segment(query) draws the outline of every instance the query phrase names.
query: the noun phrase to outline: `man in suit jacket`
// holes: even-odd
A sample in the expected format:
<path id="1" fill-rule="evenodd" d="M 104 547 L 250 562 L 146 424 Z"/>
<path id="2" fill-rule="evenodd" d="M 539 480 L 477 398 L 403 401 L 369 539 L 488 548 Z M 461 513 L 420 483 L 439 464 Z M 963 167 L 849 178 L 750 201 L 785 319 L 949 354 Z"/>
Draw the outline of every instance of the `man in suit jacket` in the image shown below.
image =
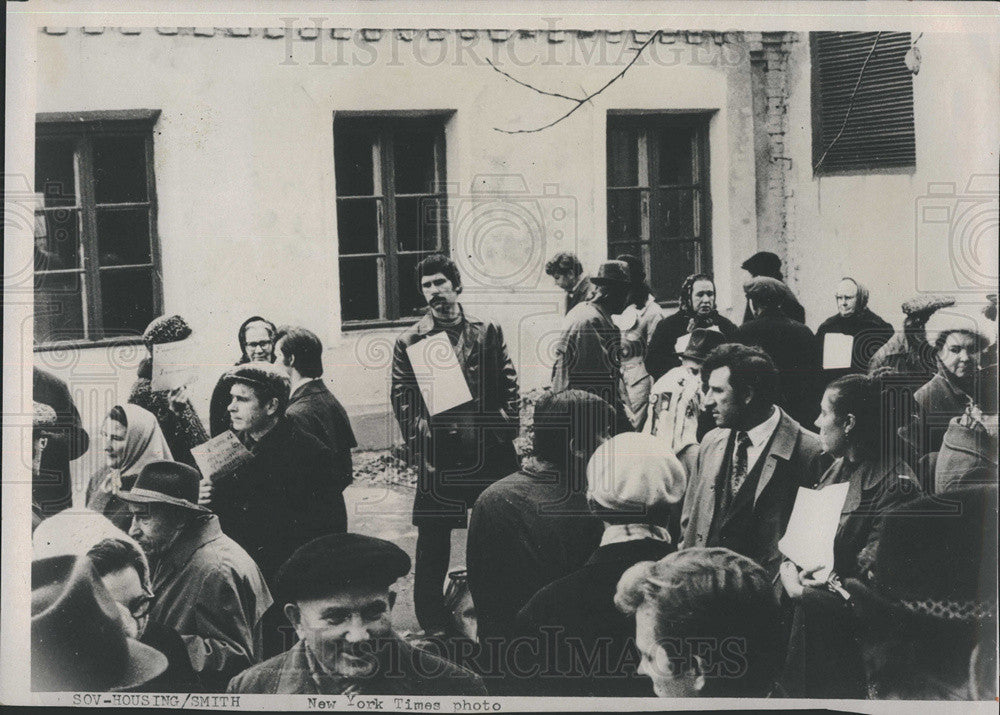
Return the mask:
<path id="1" fill-rule="evenodd" d="M 291 393 L 285 415 L 288 420 L 323 443 L 334 455 L 334 480 L 344 488 L 352 483 L 353 476 L 351 451 L 357 444 L 346 410 L 323 382 L 322 344 L 318 336 L 308 330 L 298 327 L 282 327 L 276 334 L 276 357 L 289 373 Z"/>
<path id="2" fill-rule="evenodd" d="M 812 486 L 831 461 L 823 455 L 818 438 L 803 428 L 774 403 L 778 390 L 778 373 L 773 361 L 762 349 L 725 343 L 710 353 L 701 371 L 707 385 L 704 406 L 712 414 L 718 428 L 708 433 L 702 441 L 696 475 L 689 482 L 682 518 L 684 533 L 682 547 L 725 547 L 755 560 L 774 578 L 782 560 L 777 544 L 786 528 L 799 486 Z"/>

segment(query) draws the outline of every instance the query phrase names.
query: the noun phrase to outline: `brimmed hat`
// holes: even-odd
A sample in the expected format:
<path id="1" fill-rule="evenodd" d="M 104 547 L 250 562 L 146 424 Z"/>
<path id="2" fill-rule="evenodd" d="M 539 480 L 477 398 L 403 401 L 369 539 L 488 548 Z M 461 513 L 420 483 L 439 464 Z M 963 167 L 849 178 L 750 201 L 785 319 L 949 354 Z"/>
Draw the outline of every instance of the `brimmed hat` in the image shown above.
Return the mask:
<path id="1" fill-rule="evenodd" d="M 147 347 L 157 344 L 163 344 L 181 341 L 191 336 L 192 332 L 191 328 L 181 316 L 177 315 L 161 316 L 153 320 L 147 327 L 143 335 L 143 340 Z"/>
<path id="2" fill-rule="evenodd" d="M 888 513 L 884 519 L 878 550 L 873 568 L 874 578 L 870 586 L 852 578 L 845 583 L 863 618 L 879 623 L 892 614 L 931 618 L 940 622 L 968 622 L 997 617 L 997 562 L 994 549 L 997 542 L 997 487 L 969 487 L 918 499 Z"/>
<path id="3" fill-rule="evenodd" d="M 89 559 L 72 556 L 61 556 L 32 562 L 31 621 L 31 687 L 35 692 L 128 690 L 148 682 L 166 670 L 169 661 L 161 652 L 126 636 L 118 607 L 105 588 Z"/>
<path id="4" fill-rule="evenodd" d="M 951 306 L 955 304 L 955 298 L 951 296 L 918 295 L 904 302 L 901 307 L 903 313 L 909 316 L 917 316 L 924 315 L 928 316 L 941 308 Z"/>
<path id="5" fill-rule="evenodd" d="M 777 277 L 781 275 L 782 262 L 779 256 L 771 252 L 761 251 L 753 255 L 747 259 L 741 264 L 741 268 L 746 270 L 754 276 L 766 276 Z"/>
<path id="6" fill-rule="evenodd" d="M 632 282 L 630 270 L 627 263 L 623 261 L 614 260 L 602 263 L 598 268 L 596 276 L 591 278 L 591 282 L 596 285 L 611 285 L 630 286 Z"/>
<path id="7" fill-rule="evenodd" d="M 197 470 L 185 464 L 166 460 L 148 462 L 140 472 L 132 489 L 120 492 L 118 496 L 125 501 L 133 503 L 163 503 L 211 514 L 209 509 L 198 504 L 199 486 L 202 477 Z"/>
<path id="8" fill-rule="evenodd" d="M 287 400 L 290 388 L 290 380 L 287 372 L 283 369 L 266 362 L 258 362 L 254 363 L 245 363 L 232 368 L 225 373 L 224 380 L 228 385 L 237 382 L 257 386 Z"/>
<path id="9" fill-rule="evenodd" d="M 411 563 L 410 556 L 397 545 L 383 539 L 351 533 L 343 533 L 319 537 L 298 548 L 279 570 L 277 577 L 277 597 L 287 602 L 327 597 L 334 593 L 351 588 L 366 587 L 378 589 L 386 588 L 410 571 Z"/>
<path id="10" fill-rule="evenodd" d="M 658 522 L 672 505 L 679 503 L 685 493 L 686 473 L 684 467 L 662 441 L 649 435 L 631 432 L 626 432 L 607 440 L 592 455 L 587 466 L 587 499 L 603 509 L 618 515 L 636 515 L 638 521 Z"/>
<path id="11" fill-rule="evenodd" d="M 690 333 L 687 343 L 680 355 L 683 357 L 700 361 L 704 361 L 711 350 L 725 342 L 725 337 L 719 329 L 714 328 L 697 328 Z"/>

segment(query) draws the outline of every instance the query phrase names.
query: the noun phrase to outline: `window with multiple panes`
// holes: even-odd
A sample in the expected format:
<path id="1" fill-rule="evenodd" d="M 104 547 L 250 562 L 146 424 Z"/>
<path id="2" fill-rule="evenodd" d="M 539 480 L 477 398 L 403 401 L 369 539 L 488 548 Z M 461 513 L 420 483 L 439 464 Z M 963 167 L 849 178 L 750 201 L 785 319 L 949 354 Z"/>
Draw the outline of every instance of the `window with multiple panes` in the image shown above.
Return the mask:
<path id="1" fill-rule="evenodd" d="M 36 122 L 35 191 L 38 201 L 35 214 L 34 341 L 37 348 L 70 341 L 87 343 L 140 336 L 148 323 L 159 314 L 162 300 L 158 256 L 152 132 L 159 110 L 38 114 Z"/>
<path id="2" fill-rule="evenodd" d="M 345 327 L 412 318 L 421 315 L 424 303 L 415 280 L 415 265 L 430 252 L 447 252 L 448 230 L 446 217 L 444 116 L 416 117 L 336 116 L 334 123 L 334 144 L 342 322 Z"/>
<path id="3" fill-rule="evenodd" d="M 612 258 L 622 253 L 632 253 L 644 260 L 652 293 L 664 303 L 675 302 L 680 285 L 688 274 L 710 270 L 710 204 L 708 174 L 707 116 L 702 115 L 669 115 L 609 116 L 607 131 L 607 219 L 608 255 Z"/>
<path id="4" fill-rule="evenodd" d="M 813 167 L 816 174 L 910 168 L 915 166 L 915 146 L 913 100 L 913 76 L 903 60 L 912 46 L 910 34 L 905 32 L 811 32 L 810 39 L 812 62 L 812 89 Z"/>

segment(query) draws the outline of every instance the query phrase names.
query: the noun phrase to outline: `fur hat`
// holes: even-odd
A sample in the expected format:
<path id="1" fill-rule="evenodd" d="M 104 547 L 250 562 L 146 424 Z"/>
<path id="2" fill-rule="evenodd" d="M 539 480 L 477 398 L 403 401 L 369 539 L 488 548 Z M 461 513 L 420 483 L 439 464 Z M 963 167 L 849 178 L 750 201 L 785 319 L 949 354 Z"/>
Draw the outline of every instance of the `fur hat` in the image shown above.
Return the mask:
<path id="1" fill-rule="evenodd" d="M 143 342 L 151 349 L 152 345 L 176 342 L 186 339 L 192 334 L 191 328 L 181 316 L 177 315 L 161 316 L 153 320 L 147 327 L 143 335 Z"/>

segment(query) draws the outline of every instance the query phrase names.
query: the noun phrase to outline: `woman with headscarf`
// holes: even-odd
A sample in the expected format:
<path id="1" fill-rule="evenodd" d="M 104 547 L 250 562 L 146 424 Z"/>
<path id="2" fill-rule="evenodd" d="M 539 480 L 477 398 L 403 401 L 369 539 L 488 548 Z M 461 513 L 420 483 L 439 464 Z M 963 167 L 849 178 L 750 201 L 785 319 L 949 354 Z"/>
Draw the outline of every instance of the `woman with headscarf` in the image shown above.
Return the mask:
<path id="1" fill-rule="evenodd" d="M 190 402 L 184 387 L 169 391 L 152 389 L 152 357 L 155 345 L 183 341 L 192 335 L 192 329 L 180 315 L 158 317 L 152 321 L 142 335 L 150 356 L 142 361 L 137 372 L 137 379 L 132 387 L 128 402 L 148 410 L 156 417 L 174 460 L 198 468 L 190 450 L 210 439 L 202 423 Z"/>
<path id="2" fill-rule="evenodd" d="M 680 308 L 677 312 L 661 320 L 653 333 L 646 355 L 645 366 L 654 381 L 682 363 L 679 354 L 685 349 L 690 333 L 697 328 L 715 329 L 721 332 L 729 343 L 739 330 L 731 321 L 719 314 L 716 308 L 716 293 L 714 281 L 709 274 L 700 273 L 688 276 L 681 287 L 679 297 Z"/>
<path id="3" fill-rule="evenodd" d="M 872 356 L 892 337 L 894 330 L 890 324 L 868 308 L 869 292 L 866 287 L 851 277 L 844 277 L 837 286 L 835 295 L 837 307 L 837 314 L 825 320 L 818 329 L 816 334 L 819 353 L 823 354 L 827 334 L 838 334 L 852 337 L 851 358 L 851 365 L 845 368 L 825 369 L 825 379 L 829 381 L 847 374 L 862 374 L 866 372 Z"/>
<path id="4" fill-rule="evenodd" d="M 625 388 L 624 402 L 626 413 L 634 430 L 640 430 L 645 420 L 652 380 L 645 367 L 644 363 L 650 338 L 664 314 L 648 286 L 643 263 L 639 257 L 629 254 L 620 254 L 617 259 L 628 264 L 632 283 L 628 295 L 628 304 L 622 313 L 611 317 L 622 333 L 622 352 L 621 371 Z"/>
<path id="5" fill-rule="evenodd" d="M 275 359 L 274 340 L 277 331 L 274 323 L 260 316 L 251 316 L 241 325 L 238 332 L 238 339 L 241 350 L 241 355 L 235 366 L 251 362 L 268 362 L 273 363 Z M 231 428 L 229 415 L 227 409 L 230 402 L 229 385 L 224 379 L 226 370 L 214 388 L 210 404 L 210 430 L 212 437 L 216 436 Z"/>
<path id="6" fill-rule="evenodd" d="M 126 503 L 119 499 L 118 494 L 131 488 L 143 466 L 152 461 L 172 459 L 171 452 L 154 414 L 133 404 L 115 405 L 107 416 L 101 431 L 107 463 L 89 479 L 86 496 L 87 509 L 101 513 L 122 530 L 127 532 L 131 521 L 131 514 Z"/>

